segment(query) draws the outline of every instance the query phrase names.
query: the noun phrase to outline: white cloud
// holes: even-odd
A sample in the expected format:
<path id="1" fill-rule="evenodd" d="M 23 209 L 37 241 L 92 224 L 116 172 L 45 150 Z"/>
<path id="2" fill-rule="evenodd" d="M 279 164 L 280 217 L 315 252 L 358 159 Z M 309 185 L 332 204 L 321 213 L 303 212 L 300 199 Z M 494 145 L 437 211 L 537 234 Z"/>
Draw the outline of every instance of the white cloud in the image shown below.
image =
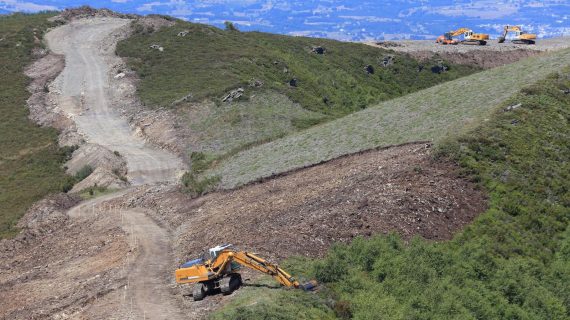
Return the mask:
<path id="1" fill-rule="evenodd" d="M 12 12 L 32 12 L 47 11 L 51 11 L 58 10 L 58 8 L 54 6 L 48 5 L 37 4 L 30 2 L 14 0 L 0 0 L 0 9 Z"/>

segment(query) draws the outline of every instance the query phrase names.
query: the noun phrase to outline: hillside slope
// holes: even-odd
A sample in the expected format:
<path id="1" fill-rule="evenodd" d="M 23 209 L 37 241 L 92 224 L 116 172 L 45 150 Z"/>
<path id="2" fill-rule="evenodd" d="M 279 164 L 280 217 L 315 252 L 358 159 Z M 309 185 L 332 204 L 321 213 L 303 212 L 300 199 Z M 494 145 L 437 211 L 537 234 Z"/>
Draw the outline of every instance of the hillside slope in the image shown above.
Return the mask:
<path id="1" fill-rule="evenodd" d="M 220 176 L 222 188 L 232 188 L 265 177 L 328 160 L 347 154 L 376 147 L 399 144 L 412 141 L 427 140 L 438 142 L 451 134 L 454 135 L 472 128 L 489 115 L 492 110 L 524 87 L 543 78 L 548 74 L 561 69 L 570 60 L 570 50 L 565 50 L 526 59 L 513 64 L 482 72 L 433 87 L 399 98 L 388 101 L 359 112 L 256 147 L 245 150 L 223 161 L 206 174 L 210 176 Z"/>
<path id="2" fill-rule="evenodd" d="M 355 239 L 350 245 L 335 245 L 321 261 L 295 259 L 286 264 L 293 273 L 318 278 L 323 288 L 317 296 L 301 292 L 268 290 L 260 286 L 244 288 L 236 299 L 215 315 L 212 319 L 302 319 L 321 318 L 346 319 L 570 319 L 570 163 L 570 95 L 569 67 L 561 72 L 531 86 L 496 106 L 497 110 L 479 127 L 441 145 L 440 156 L 452 158 L 462 166 L 464 176 L 479 183 L 490 195 L 489 209 L 451 241 L 437 243 L 416 239 L 404 244 L 397 235 Z M 505 109 L 514 104 L 521 105 L 515 109 Z"/>
<path id="3" fill-rule="evenodd" d="M 364 108 L 369 105 L 437 84 L 479 70 L 472 67 L 451 64 L 447 72 L 432 72 L 431 68 L 438 64 L 434 58 L 421 63 L 407 55 L 362 44 L 339 42 L 334 40 L 286 36 L 255 32 L 240 32 L 236 30 L 223 30 L 210 26 L 179 21 L 175 21 L 173 26 L 157 30 L 139 21 L 133 24 L 134 34 L 117 46 L 119 56 L 127 57 L 130 66 L 137 71 L 142 80 L 137 91 L 144 103 L 150 106 L 171 106 L 173 102 L 191 94 L 190 101 L 201 101 L 205 98 L 220 100 L 225 93 L 240 86 L 245 87 L 247 96 L 264 89 L 272 89 L 284 94 L 307 109 L 333 115 L 341 115 Z M 324 48 L 322 55 L 311 51 L 314 47 Z M 164 49 L 158 50 L 149 47 L 154 44 Z M 249 87 L 256 80 L 261 82 Z"/>
<path id="4" fill-rule="evenodd" d="M 295 37 L 254 32 L 240 32 L 236 30 L 223 30 L 210 26 L 185 22 L 166 17 L 148 16 L 134 21 L 131 27 L 132 35 L 118 44 L 117 53 L 125 59 L 127 77 L 139 78 L 133 81 L 146 113 L 155 115 L 145 116 L 136 111 L 128 116 L 136 119 L 131 124 L 165 142 L 184 156 L 189 157 L 196 153 L 212 162 L 228 157 L 244 149 L 270 141 L 365 108 L 371 105 L 479 71 L 478 67 L 455 64 L 433 58 L 418 61 L 407 54 L 355 43 L 347 43 L 326 39 Z M 235 98 L 223 99 L 233 92 Z M 314 52 L 314 48 L 322 48 L 323 52 Z"/>
<path id="5" fill-rule="evenodd" d="M 14 235 L 17 231 L 15 227 L 17 221 L 33 203 L 50 193 L 57 192 L 70 187 L 71 182 L 61 167 L 69 155 L 69 149 L 64 150 L 58 147 L 56 130 L 38 127 L 28 118 L 29 112 L 26 102 L 31 93 L 26 90 L 29 80 L 24 74 L 24 69 L 38 54 L 38 49 L 43 32 L 51 25 L 46 20 L 54 14 L 25 15 L 19 14 L 7 16 L 0 16 L 0 68 L 2 75 L 0 79 L 0 133 L 0 238 Z"/>

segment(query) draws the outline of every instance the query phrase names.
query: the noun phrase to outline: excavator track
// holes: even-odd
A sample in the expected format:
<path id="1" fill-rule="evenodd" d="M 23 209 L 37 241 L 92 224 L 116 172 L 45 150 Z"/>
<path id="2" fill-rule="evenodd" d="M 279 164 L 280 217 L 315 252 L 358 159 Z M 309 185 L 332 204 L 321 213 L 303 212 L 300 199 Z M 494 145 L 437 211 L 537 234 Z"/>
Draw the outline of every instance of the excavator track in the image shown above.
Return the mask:
<path id="1" fill-rule="evenodd" d="M 512 43 L 517 44 L 521 44 L 534 45 L 535 43 L 535 41 L 533 40 L 512 40 Z"/>

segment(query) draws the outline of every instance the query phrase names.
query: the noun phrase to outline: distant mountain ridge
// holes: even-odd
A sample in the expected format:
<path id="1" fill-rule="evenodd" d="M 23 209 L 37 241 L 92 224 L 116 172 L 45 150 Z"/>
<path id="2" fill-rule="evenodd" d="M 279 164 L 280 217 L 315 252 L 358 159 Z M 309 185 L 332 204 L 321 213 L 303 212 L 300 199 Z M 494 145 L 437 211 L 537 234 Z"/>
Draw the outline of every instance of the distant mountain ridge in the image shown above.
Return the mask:
<path id="1" fill-rule="evenodd" d="M 374 2 L 363 0 L 246 0 L 242 1 L 222 0 L 189 1 L 171 0 L 153 1 L 115 0 L 89 1 L 90 6 L 98 8 L 105 7 L 119 12 L 143 14 L 165 14 L 191 21 L 219 26 L 223 26 L 223 21 L 231 21 L 242 30 L 249 31 L 253 30 L 284 34 L 350 40 L 432 39 L 446 31 L 460 27 L 468 27 L 497 36 L 504 24 L 513 24 L 522 25 L 526 31 L 536 33 L 541 37 L 552 37 L 570 35 L 570 2 L 555 0 L 538 1 L 528 0 L 495 1 L 487 0 L 460 1 L 444 0 L 427 1 L 413 0 L 391 0 Z M 19 11 L 32 12 L 42 10 L 61 9 L 83 5 L 85 1 L 71 0 L 32 0 L 28 1 L 12 0 L 0 0 L 0 13 Z"/>

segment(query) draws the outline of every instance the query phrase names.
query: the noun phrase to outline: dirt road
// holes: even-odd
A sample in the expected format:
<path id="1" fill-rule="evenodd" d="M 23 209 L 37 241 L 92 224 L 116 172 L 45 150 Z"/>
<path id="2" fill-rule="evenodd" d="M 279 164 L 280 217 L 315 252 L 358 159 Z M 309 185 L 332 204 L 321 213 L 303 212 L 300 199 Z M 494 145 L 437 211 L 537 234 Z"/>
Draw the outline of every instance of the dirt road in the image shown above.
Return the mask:
<path id="1" fill-rule="evenodd" d="M 109 61 L 114 54 L 114 42 L 110 35 L 118 29 L 128 24 L 129 20 L 113 18 L 94 18 L 77 20 L 53 30 L 46 35 L 49 47 L 54 52 L 65 56 L 65 69 L 54 82 L 59 93 L 58 104 L 63 111 L 76 122 L 78 130 L 84 137 L 87 142 L 101 145 L 124 156 L 127 162 L 128 172 L 127 177 L 133 185 L 175 181 L 179 177 L 182 163 L 176 156 L 166 151 L 147 145 L 143 138 L 134 134 L 126 119 L 120 117 L 117 111 L 119 106 L 114 106 L 109 102 L 118 95 L 116 85 L 112 81 L 114 75 L 110 73 Z"/>
<path id="2" fill-rule="evenodd" d="M 103 214 L 115 216 L 115 220 L 129 236 L 129 240 L 132 250 L 135 254 L 133 260 L 128 262 L 125 268 L 127 284 L 124 289 L 106 296 L 87 308 L 84 315 L 89 318 L 97 318 L 106 319 L 117 317 L 124 319 L 186 319 L 176 304 L 176 292 L 169 292 L 169 281 L 172 275 L 171 265 L 172 257 L 169 232 L 149 218 L 143 209 L 120 210 L 105 204 L 109 201 L 128 194 L 130 190 L 123 191 L 85 202 L 69 210 L 68 215 L 73 219 L 80 219 L 97 214 Z"/>
<path id="3" fill-rule="evenodd" d="M 84 137 L 87 142 L 100 145 L 112 151 L 116 151 L 126 159 L 128 172 L 127 177 L 133 186 L 177 181 L 183 166 L 181 160 L 173 154 L 149 145 L 129 127 L 127 120 L 121 117 L 117 111 L 120 107 L 112 103 L 120 95 L 111 73 L 114 56 L 115 39 L 114 32 L 128 24 L 129 20 L 113 18 L 79 19 L 49 32 L 46 36 L 50 49 L 54 52 L 65 56 L 65 69 L 54 82 L 59 93 L 58 106 L 76 123 L 78 130 Z M 73 219 L 79 221 L 89 215 L 104 214 L 114 218 L 109 221 L 120 225 L 129 237 L 135 258 L 125 267 L 127 285 L 123 291 L 108 294 L 88 307 L 84 312 L 87 318 L 153 319 L 183 319 L 181 313 L 175 304 L 176 300 L 169 291 L 169 284 L 172 274 L 172 264 L 170 238 L 169 233 L 149 218 L 143 209 L 135 209 L 120 211 L 105 206 L 105 202 L 130 192 L 127 190 L 83 203 L 69 210 L 68 215 Z"/>

